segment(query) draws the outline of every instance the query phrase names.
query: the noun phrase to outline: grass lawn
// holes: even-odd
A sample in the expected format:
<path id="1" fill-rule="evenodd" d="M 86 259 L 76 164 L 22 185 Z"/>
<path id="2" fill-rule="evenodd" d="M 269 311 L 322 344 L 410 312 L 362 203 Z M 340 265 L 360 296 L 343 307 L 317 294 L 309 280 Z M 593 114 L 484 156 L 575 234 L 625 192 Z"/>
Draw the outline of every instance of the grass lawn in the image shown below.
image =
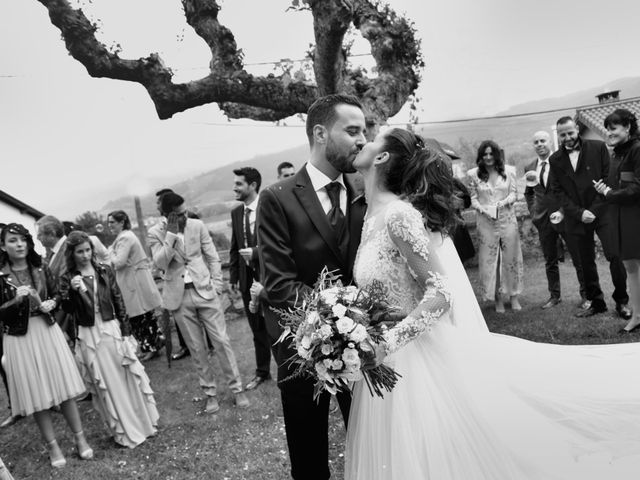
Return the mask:
<path id="1" fill-rule="evenodd" d="M 234 480 L 247 479 L 288 479 L 289 464 L 278 390 L 273 381 L 248 394 L 252 403 L 249 409 L 239 410 L 234 407 L 230 393 L 223 387 L 220 395 L 221 411 L 215 415 L 203 414 L 204 401 L 190 359 L 174 362 L 169 370 L 163 357 L 147 364 L 147 370 L 152 382 L 161 416 L 158 435 L 133 450 L 119 448 L 108 438 L 99 418 L 88 402 L 79 403 L 85 431 L 96 453 L 92 461 L 81 461 L 73 454 L 72 437 L 61 415 L 53 414 L 59 442 L 67 457 L 67 467 L 57 472 L 49 467 L 47 453 L 33 420 L 29 418 L 0 431 L 0 456 L 17 480 L 32 479 L 96 480 L 109 479 L 194 479 Z M 548 298 L 543 260 L 533 259 L 526 262 L 525 292 L 520 299 L 524 310 L 517 312 L 495 313 L 491 305 L 483 305 L 483 312 L 491 330 L 543 342 L 574 344 L 627 342 L 640 340 L 640 334 L 621 335 L 617 332 L 625 323 L 611 311 L 586 320 L 572 317 L 579 299 L 574 271 L 570 263 L 561 265 L 563 303 L 553 309 L 543 310 L 539 308 Z M 249 327 L 243 316 L 228 318 L 228 326 L 244 380 L 251 378 L 254 366 L 253 349 Z M 342 478 L 344 432 L 339 414 L 332 414 L 330 430 L 330 450 L 333 478 Z M 601 260 L 599 264 L 605 294 L 609 296 L 612 290 L 608 268 Z M 472 283 L 477 277 L 477 269 L 468 269 Z M 7 405 L 3 387 L 0 392 L 0 405 Z"/>

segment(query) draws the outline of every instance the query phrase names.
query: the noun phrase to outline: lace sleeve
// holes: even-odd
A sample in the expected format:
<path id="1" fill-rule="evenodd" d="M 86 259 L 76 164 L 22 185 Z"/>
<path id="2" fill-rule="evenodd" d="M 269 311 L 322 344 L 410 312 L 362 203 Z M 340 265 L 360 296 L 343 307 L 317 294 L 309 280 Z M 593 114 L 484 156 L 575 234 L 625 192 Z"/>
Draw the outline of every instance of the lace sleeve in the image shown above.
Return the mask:
<path id="1" fill-rule="evenodd" d="M 438 257 L 430 255 L 429 248 L 429 240 L 420 213 L 409 206 L 405 208 L 394 210 L 388 214 L 386 221 L 388 232 L 400 254 L 405 261 L 411 275 L 424 291 L 423 298 L 414 310 L 398 324 L 388 330 L 384 335 L 387 353 L 393 353 L 424 332 L 429 330 L 450 307 L 450 295 L 446 287 Z"/>

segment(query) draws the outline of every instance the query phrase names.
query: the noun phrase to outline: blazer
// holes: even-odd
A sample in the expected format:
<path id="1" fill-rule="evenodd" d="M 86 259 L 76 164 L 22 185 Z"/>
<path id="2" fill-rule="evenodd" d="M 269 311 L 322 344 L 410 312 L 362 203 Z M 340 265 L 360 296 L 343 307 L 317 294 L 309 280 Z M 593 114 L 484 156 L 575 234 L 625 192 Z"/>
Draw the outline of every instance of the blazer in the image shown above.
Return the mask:
<path id="1" fill-rule="evenodd" d="M 102 321 L 111 321 L 117 318 L 120 322 L 123 336 L 131 335 L 131 331 L 124 302 L 114 274 L 109 266 L 94 264 L 94 268 L 96 272 L 98 305 Z M 65 273 L 60 280 L 60 296 L 63 310 L 74 316 L 76 325 L 90 327 L 95 325 L 94 284 L 90 279 L 82 278 L 87 289 L 86 293 L 71 289 L 71 279 L 81 273 L 78 271 Z"/>
<path id="2" fill-rule="evenodd" d="M 366 206 L 363 196 L 356 197 L 347 182 L 347 209 L 346 214 L 348 242 L 345 250 L 341 250 L 334 232 L 316 194 L 306 169 L 302 167 L 297 174 L 268 187 L 261 192 L 257 215 L 257 229 L 261 278 L 269 303 L 274 307 L 287 308 L 292 306 L 308 292 L 317 280 L 320 272 L 325 267 L 342 275 L 343 282 L 348 285 L 352 280 L 353 266 L 360 240 Z M 270 335 L 276 339 L 280 334 L 279 317 L 267 313 L 272 312 L 268 307 L 265 311 L 266 325 Z"/>
<path id="3" fill-rule="evenodd" d="M 581 146 L 576 171 L 574 172 L 568 153 L 563 147 L 550 156 L 550 182 L 551 189 L 564 213 L 565 228 L 568 233 L 585 233 L 585 225 L 581 220 L 584 210 L 589 210 L 597 217 L 591 226 L 603 225 L 607 223 L 607 206 L 602 196 L 599 195 L 593 187 L 593 181 L 604 180 L 608 179 L 610 158 L 608 150 L 604 142 L 597 140 L 581 140 Z"/>
<path id="4" fill-rule="evenodd" d="M 640 139 L 634 138 L 622 145 L 615 147 L 607 185 L 613 189 L 606 195 L 606 201 L 610 206 L 610 216 L 612 224 L 612 230 L 616 243 L 619 247 L 622 260 L 633 259 L 640 259 L 640 215 Z"/>
<path id="5" fill-rule="evenodd" d="M 205 299 L 212 300 L 218 296 L 223 289 L 223 280 L 220 260 L 212 240 L 202 220 L 187 218 L 183 235 L 184 241 L 176 234 L 166 231 L 166 221 L 162 221 L 152 227 L 148 233 L 148 240 L 155 266 L 164 272 L 162 293 L 163 307 L 169 310 L 177 310 L 181 305 L 184 292 L 184 275 L 188 271 L 197 293 Z"/>
<path id="6" fill-rule="evenodd" d="M 551 214 L 560 209 L 557 197 L 551 190 L 551 184 L 552 174 L 550 161 L 548 167 L 549 171 L 545 188 L 539 183 L 532 187 L 526 186 L 524 194 L 527 205 L 533 224 L 539 228 L 544 226 L 548 226 L 552 225 L 549 218 Z M 525 167 L 525 172 L 532 171 L 536 171 L 538 160 L 537 158 Z"/>
<path id="7" fill-rule="evenodd" d="M 118 286 L 121 292 L 127 312 L 130 317 L 135 317 L 153 310 L 162 304 L 162 298 L 154 281 L 151 272 L 148 258 L 137 236 L 130 230 L 123 230 L 118 235 L 109 250 L 110 262 L 114 269 Z"/>
<path id="8" fill-rule="evenodd" d="M 30 315 L 29 301 L 25 298 L 18 301 L 15 297 L 16 291 L 15 286 L 19 285 L 18 281 L 10 270 L 9 265 L 4 265 L 0 270 L 0 322 L 3 326 L 4 333 L 9 335 L 20 336 L 27 334 L 28 328 L 28 322 Z M 54 300 L 57 308 L 60 304 L 57 283 L 49 269 L 45 264 L 40 267 L 31 267 L 31 273 L 35 283 L 34 287 L 42 300 Z M 56 323 L 54 315 L 56 310 L 48 313 L 41 313 L 49 325 Z"/>
<path id="9" fill-rule="evenodd" d="M 247 265 L 239 253 L 239 249 L 244 248 L 244 204 L 241 204 L 231 210 L 231 225 L 232 229 L 231 242 L 229 253 L 229 283 L 233 285 L 239 283 L 240 290 L 243 292 L 248 292 L 254 279 L 259 281 L 260 275 L 258 252 L 258 247 L 252 247 L 252 253 L 250 265 Z M 252 234 L 256 237 L 256 230 Z"/>

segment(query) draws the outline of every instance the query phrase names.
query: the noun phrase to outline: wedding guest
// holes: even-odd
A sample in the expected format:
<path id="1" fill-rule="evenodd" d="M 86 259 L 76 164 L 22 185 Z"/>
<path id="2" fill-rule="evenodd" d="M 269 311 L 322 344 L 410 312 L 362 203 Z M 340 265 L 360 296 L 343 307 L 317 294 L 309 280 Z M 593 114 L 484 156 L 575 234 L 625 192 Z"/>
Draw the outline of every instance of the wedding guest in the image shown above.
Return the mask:
<path id="1" fill-rule="evenodd" d="M 551 190 L 557 196 L 562 212 L 553 212 L 552 217 L 564 217 L 565 227 L 569 244 L 575 243 L 582 267 L 587 299 L 591 302 L 590 307 L 575 314 L 579 317 L 589 317 L 608 310 L 600 284 L 595 258 L 595 234 L 600 239 L 605 256 L 608 261 L 614 287 L 613 298 L 616 303 L 616 311 L 621 318 L 631 320 L 632 314 L 627 305 L 629 298 L 626 287 L 626 272 L 613 237 L 613 231 L 608 210 L 609 206 L 602 196 L 594 189 L 594 184 L 609 177 L 610 156 L 605 143 L 599 140 L 581 139 L 576 125 L 572 117 L 562 117 L 556 122 L 558 138 L 561 146 L 550 158 L 551 178 Z"/>
<path id="2" fill-rule="evenodd" d="M 605 118 L 604 124 L 607 129 L 609 137 L 609 144 L 614 147 L 607 182 L 599 181 L 595 184 L 596 191 L 603 195 L 610 208 L 610 213 L 614 243 L 618 248 L 627 274 L 628 292 L 633 315 L 623 330 L 630 332 L 640 327 L 640 242 L 638 238 L 640 234 L 640 142 L 637 119 L 633 113 L 625 109 L 617 109 Z"/>
<path id="3" fill-rule="evenodd" d="M 162 300 L 151 273 L 149 260 L 138 238 L 131 230 L 131 223 L 127 214 L 121 209 L 108 214 L 107 221 L 110 232 L 117 236 L 109 249 L 109 262 L 115 271 L 117 282 L 121 292 L 134 336 L 139 343 L 142 354 L 141 361 L 147 361 L 157 356 L 159 347 L 161 343 L 155 316 L 155 309 L 161 306 Z"/>
<path id="4" fill-rule="evenodd" d="M 281 180 L 295 175 L 295 167 L 289 161 L 284 161 L 279 164 L 277 168 L 277 180 Z"/>
<path id="5" fill-rule="evenodd" d="M 171 356 L 172 360 L 179 360 L 191 355 L 180 329 L 179 325 L 175 321 L 176 332 L 180 348 Z M 161 200 L 163 195 L 167 193 L 174 193 L 172 189 L 164 188 L 156 192 L 156 207 L 161 216 L 162 215 L 161 206 Z M 162 308 L 161 313 L 164 325 L 169 325 L 171 320 L 166 317 L 171 317 L 171 313 L 166 308 Z M 188 210 L 187 211 L 187 218 L 199 219 L 198 215 Z M 170 334 L 166 332 L 167 341 L 170 341 Z M 211 350 L 210 342 L 208 340 L 208 344 Z"/>
<path id="6" fill-rule="evenodd" d="M 108 264 L 109 260 L 109 253 L 107 248 L 102 242 L 96 235 L 88 235 L 94 247 L 96 259 L 98 263 Z M 68 236 L 72 231 L 83 230 L 79 225 L 73 222 L 69 221 L 62 221 L 64 229 L 64 235 Z M 96 229 L 101 227 L 101 224 L 97 224 Z"/>
<path id="7" fill-rule="evenodd" d="M 165 193 L 161 199 L 161 210 L 163 214 L 161 221 L 150 229 L 148 235 L 154 263 L 157 267 L 165 272 L 162 290 L 163 306 L 171 311 L 180 327 L 192 356 L 202 389 L 206 395 L 205 413 L 213 414 L 221 409 L 217 397 L 217 388 L 213 366 L 209 358 L 205 340 L 207 336 L 211 339 L 228 387 L 233 392 L 235 405 L 245 409 L 250 403 L 243 389 L 239 370 L 226 328 L 226 324 L 220 301 L 223 285 L 220 259 L 205 225 L 200 220 L 188 218 L 183 197 L 174 193 Z"/>
<path id="8" fill-rule="evenodd" d="M 9 395 L 9 391 L 6 374 L 4 367 L 0 360 L 0 376 L 2 376 L 3 384 L 4 384 L 7 395 L 9 414 L 5 419 L 0 422 L 0 429 L 13 425 L 17 421 L 24 417 L 20 416 L 14 416 L 11 412 L 11 404 Z M 0 359 L 2 359 L 3 353 L 3 346 L 2 348 L 3 341 L 2 339 L 4 330 L 0 321 Z M 0 236 L 2 231 L 7 225 L 3 223 L 0 223 Z"/>
<path id="9" fill-rule="evenodd" d="M 271 343 L 266 328 L 265 319 L 260 309 L 250 309 L 251 294 L 250 290 L 253 282 L 260 280 L 260 269 L 255 227 L 258 204 L 258 193 L 260 189 L 262 178 L 260 173 L 257 169 L 250 167 L 245 167 L 234 170 L 234 183 L 233 190 L 237 199 L 242 203 L 231 211 L 231 225 L 232 229 L 231 242 L 229 253 L 229 283 L 233 289 L 239 289 L 241 294 L 247 318 L 252 332 L 256 363 L 255 377 L 245 385 L 245 390 L 252 390 L 271 378 L 270 370 L 271 356 Z"/>
<path id="10" fill-rule="evenodd" d="M 66 236 L 64 233 L 64 225 L 60 220 L 51 215 L 45 215 L 36 222 L 37 232 L 37 238 L 46 250 L 45 261 L 55 281 L 59 282 L 60 276 L 66 272 L 66 266 L 64 258 L 64 253 L 66 246 Z M 56 320 L 61 328 L 69 346 L 73 349 L 75 341 L 75 328 L 74 319 L 68 315 L 61 309 L 57 309 L 55 316 Z"/>
<path id="11" fill-rule="evenodd" d="M 563 222 L 556 224 L 551 222 L 551 214 L 558 210 L 557 198 L 550 188 L 550 174 L 549 159 L 551 155 L 550 135 L 544 131 L 539 131 L 534 134 L 532 143 L 538 158 L 525 167 L 525 175 L 528 181 L 524 194 L 532 221 L 538 232 L 540 244 L 545 260 L 545 269 L 550 297 L 540 308 L 545 309 L 551 308 L 561 303 L 561 290 L 559 268 L 558 264 L 560 251 L 558 242 L 566 235 Z M 586 294 L 582 270 L 578 254 L 573 248 L 571 255 L 580 288 L 580 296 L 586 301 Z"/>
<path id="12" fill-rule="evenodd" d="M 131 332 L 124 300 L 110 266 L 98 264 L 90 237 L 85 232 L 73 231 L 67 238 L 66 260 L 67 272 L 61 277 L 60 288 L 62 308 L 75 316 L 78 330 L 78 346 L 76 356 L 79 360 L 81 374 L 92 395 L 93 405 L 101 416 L 115 442 L 126 447 L 133 448 L 155 434 L 159 416 L 147 374 L 135 354 L 135 347 L 127 339 Z"/>
<path id="13" fill-rule="evenodd" d="M 3 362 L 6 370 L 13 415 L 33 415 L 48 449 L 51 465 L 58 468 L 66 465 L 66 459 L 57 442 L 49 408 L 58 405 L 73 434 L 80 459 L 93 458 L 93 451 L 85 439 L 75 398 L 86 390 L 77 367 L 60 328 L 53 317 L 53 312 L 58 308 L 60 299 L 57 284 L 49 269 L 35 251 L 33 239 L 27 229 L 20 224 L 12 223 L 4 228 L 0 236 L 0 262 L 1 267 L 0 286 L 0 321 L 4 326 L 3 346 L 4 350 Z"/>
<path id="14" fill-rule="evenodd" d="M 477 212 L 477 227 L 479 242 L 478 254 L 480 279 L 479 283 L 480 295 L 485 300 L 495 299 L 495 308 L 497 312 L 504 312 L 503 295 L 509 296 L 512 310 L 522 310 L 518 298 L 522 291 L 523 273 L 523 260 L 517 221 L 514 205 L 516 198 L 516 167 L 505 166 L 501 149 L 495 142 L 488 140 L 482 142 L 478 150 L 476 162 L 478 166 L 468 171 L 472 206 Z"/>

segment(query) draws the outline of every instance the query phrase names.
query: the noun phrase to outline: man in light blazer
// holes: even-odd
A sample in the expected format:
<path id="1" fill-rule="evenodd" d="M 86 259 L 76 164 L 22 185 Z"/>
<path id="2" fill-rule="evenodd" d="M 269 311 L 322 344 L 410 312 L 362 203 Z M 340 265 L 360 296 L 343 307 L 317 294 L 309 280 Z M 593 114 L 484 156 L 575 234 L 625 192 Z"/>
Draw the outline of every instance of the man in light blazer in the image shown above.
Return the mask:
<path id="1" fill-rule="evenodd" d="M 164 272 L 162 295 L 164 308 L 172 312 L 182 332 L 197 370 L 200 384 L 207 396 L 205 413 L 215 413 L 220 409 L 213 366 L 208 358 L 205 335 L 212 341 L 228 386 L 233 393 L 236 406 L 243 408 L 249 407 L 249 400 L 243 392 L 241 379 L 235 356 L 226 329 L 226 324 L 219 296 L 223 288 L 220 259 L 204 223 L 200 220 L 187 218 L 184 200 L 180 195 L 171 192 L 162 196 L 161 207 L 164 218 L 149 230 L 148 237 L 154 264 Z"/>
<path id="2" fill-rule="evenodd" d="M 559 209 L 557 198 L 550 189 L 551 171 L 549 162 L 551 154 L 551 148 L 550 135 L 544 131 L 538 131 L 533 135 L 532 144 L 538 157 L 525 167 L 525 173 L 527 183 L 524 194 L 527 205 L 532 221 L 538 232 L 540 244 L 545 260 L 545 267 L 550 297 L 542 306 L 543 309 L 552 308 L 561 302 L 561 290 L 559 268 L 559 254 L 557 244 L 559 237 L 563 238 L 569 249 L 580 287 L 580 294 L 583 299 L 582 306 L 586 300 L 586 294 L 581 264 L 573 243 L 568 243 L 563 222 L 556 224 L 551 222 L 550 215 Z"/>

